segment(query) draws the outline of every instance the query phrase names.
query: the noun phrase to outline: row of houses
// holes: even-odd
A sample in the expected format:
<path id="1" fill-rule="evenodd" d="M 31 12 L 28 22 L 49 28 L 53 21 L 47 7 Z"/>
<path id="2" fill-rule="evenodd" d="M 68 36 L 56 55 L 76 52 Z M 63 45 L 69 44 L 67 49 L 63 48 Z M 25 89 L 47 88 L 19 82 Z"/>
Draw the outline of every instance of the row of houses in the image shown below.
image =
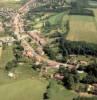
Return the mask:
<path id="1" fill-rule="evenodd" d="M 34 39 L 37 43 L 38 44 L 42 46 L 46 45 L 47 41 L 40 33 L 39 31 L 35 30 L 28 32 L 28 36 L 29 34 L 33 40 Z"/>

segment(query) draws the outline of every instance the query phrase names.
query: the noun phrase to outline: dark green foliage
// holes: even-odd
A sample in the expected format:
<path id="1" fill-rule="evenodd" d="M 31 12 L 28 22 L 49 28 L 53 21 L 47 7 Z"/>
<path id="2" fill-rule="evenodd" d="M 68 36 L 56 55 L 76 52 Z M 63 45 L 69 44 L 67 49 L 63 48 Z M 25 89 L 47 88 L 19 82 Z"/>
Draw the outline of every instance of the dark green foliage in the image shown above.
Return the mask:
<path id="1" fill-rule="evenodd" d="M 50 45 L 46 45 L 44 48 L 45 53 L 47 54 L 50 59 L 56 59 L 56 57 L 55 52 L 52 50 L 53 49 L 48 46 Z"/>
<path id="2" fill-rule="evenodd" d="M 96 83 L 97 83 L 97 64 L 95 62 L 94 64 L 88 65 L 84 70 L 86 73 L 87 71 L 87 76 L 82 79 L 82 82 L 87 84 Z"/>
<path id="3" fill-rule="evenodd" d="M 82 9 L 88 6 L 88 0 L 74 0 L 76 1 L 72 1 L 71 4 L 72 7 L 80 12 L 82 11 L 80 10 L 84 10 Z"/>
<path id="4" fill-rule="evenodd" d="M 17 62 L 15 60 L 11 60 L 13 61 L 8 62 L 6 66 L 5 67 L 6 70 L 8 71 L 17 66 Z"/>
<path id="5" fill-rule="evenodd" d="M 70 71 L 67 69 L 63 67 L 60 67 L 58 73 L 59 73 L 64 76 L 63 80 L 62 80 L 65 86 L 69 89 L 73 89 L 76 84 L 79 83 L 79 76 L 77 72 L 75 71 L 77 70 L 72 70 Z"/>
<path id="6" fill-rule="evenodd" d="M 96 96 L 92 97 L 83 97 L 77 96 L 79 97 L 72 99 L 75 100 L 97 100 L 97 97 Z"/>
<path id="7" fill-rule="evenodd" d="M 14 55 L 17 61 L 19 61 L 20 58 L 22 58 L 22 51 L 24 50 L 22 46 L 21 46 L 19 42 L 17 43 L 16 43 L 13 49 Z"/>
<path id="8" fill-rule="evenodd" d="M 91 75 L 87 75 L 87 76 L 83 78 L 81 82 L 86 83 L 84 84 L 88 84 L 97 83 L 97 78 L 96 77 Z"/>
<path id="9" fill-rule="evenodd" d="M 88 55 L 97 56 L 97 45 L 95 44 L 83 42 L 74 42 L 68 41 L 62 38 L 60 40 L 59 38 L 61 53 L 62 51 L 63 55 L 71 54 L 75 54 L 86 55 L 84 54 Z"/>
<path id="10" fill-rule="evenodd" d="M 88 65 L 85 70 L 89 75 L 93 75 L 93 76 L 97 77 L 97 63 L 93 63 L 93 64 Z"/>

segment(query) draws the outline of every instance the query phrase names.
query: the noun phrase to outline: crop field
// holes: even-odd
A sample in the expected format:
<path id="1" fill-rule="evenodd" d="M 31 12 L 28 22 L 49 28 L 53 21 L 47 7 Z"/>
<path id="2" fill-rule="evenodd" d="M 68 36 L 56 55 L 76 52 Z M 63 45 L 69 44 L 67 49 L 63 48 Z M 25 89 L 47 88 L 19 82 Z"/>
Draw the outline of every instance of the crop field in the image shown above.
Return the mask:
<path id="1" fill-rule="evenodd" d="M 97 29 L 95 21 L 95 18 L 90 16 L 85 16 L 77 15 L 74 15 L 70 16 L 70 30 L 66 38 L 68 39 L 66 40 L 77 41 L 84 41 L 93 43 L 97 43 Z"/>

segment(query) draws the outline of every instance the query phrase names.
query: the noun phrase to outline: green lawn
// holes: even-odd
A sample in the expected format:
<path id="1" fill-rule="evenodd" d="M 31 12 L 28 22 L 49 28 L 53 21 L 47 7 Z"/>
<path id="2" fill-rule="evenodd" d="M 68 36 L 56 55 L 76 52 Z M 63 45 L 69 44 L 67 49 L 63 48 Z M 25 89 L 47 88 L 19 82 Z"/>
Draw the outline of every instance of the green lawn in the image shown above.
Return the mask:
<path id="1" fill-rule="evenodd" d="M 12 46 L 10 46 L 6 47 L 3 51 L 2 49 L 2 54 L 0 60 L 0 67 L 3 68 L 4 68 L 6 64 L 14 58 L 13 54 L 13 50 Z"/>
<path id="2" fill-rule="evenodd" d="M 61 21 L 62 23 L 62 19 L 64 15 L 64 12 L 60 13 L 58 13 L 50 17 L 48 20 L 52 25 L 60 24 Z"/>
<path id="3" fill-rule="evenodd" d="M 25 79 L 27 80 L 23 80 L 11 83 L 12 84 L 1 85 L 0 88 L 0 100 L 43 100 L 43 95 L 46 90 L 47 82 L 43 80 L 35 79 Z"/>
<path id="4" fill-rule="evenodd" d="M 64 89 L 66 88 L 61 85 L 55 84 L 53 85 L 52 85 L 51 89 L 49 91 L 50 99 L 48 100 L 71 100 L 78 95 L 74 92 L 66 89 Z"/>

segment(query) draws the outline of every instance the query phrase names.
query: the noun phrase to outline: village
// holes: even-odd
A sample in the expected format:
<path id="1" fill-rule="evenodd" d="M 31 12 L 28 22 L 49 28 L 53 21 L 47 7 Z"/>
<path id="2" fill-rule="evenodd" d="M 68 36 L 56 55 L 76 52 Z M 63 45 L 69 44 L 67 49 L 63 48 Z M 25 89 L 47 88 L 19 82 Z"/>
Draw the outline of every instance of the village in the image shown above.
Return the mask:
<path id="1" fill-rule="evenodd" d="M 13 81 L 15 82 L 20 80 L 20 79 L 24 80 L 26 76 L 31 81 L 35 79 L 37 80 L 44 81 L 49 84 L 47 85 L 46 85 L 45 89 L 46 97 L 44 93 L 41 95 L 45 98 L 42 100 L 59 100 L 59 99 L 49 99 L 51 95 L 49 95 L 49 89 L 53 90 L 52 85 L 63 87 L 63 90 L 66 89 L 66 91 L 70 90 L 70 93 L 74 94 L 74 96 L 66 100 L 81 100 L 80 97 L 96 97 L 97 95 L 97 51 L 97 45 L 92 43 L 88 43 L 83 41 L 70 41 L 65 39 L 65 38 L 70 30 L 70 23 L 68 17 L 65 13 L 69 14 L 69 10 L 71 10 L 73 4 L 76 4 L 76 0 L 71 2 L 67 0 L 48 0 L 29 0 L 21 6 L 18 10 L 14 10 L 10 8 L 3 9 L 3 7 L 0 11 L 0 71 L 4 73 L 10 82 Z M 58 25 L 55 25 L 60 16 L 64 16 L 65 17 L 60 17 L 61 21 L 59 20 Z M 58 17 L 58 19 L 55 18 L 58 13 L 61 13 L 56 17 Z M 50 24 L 54 21 L 55 19 L 55 24 Z M 63 100 L 65 92 L 62 99 L 60 99 L 61 100 Z M 40 100 L 42 99 L 34 99 L 36 100 Z M 80 8 L 81 10 L 78 11 L 84 10 Z M 53 17 L 54 15 L 55 13 L 55 17 Z M 59 23 L 62 23 L 62 25 L 60 24 Z M 52 17 L 51 19 L 49 18 Z M 11 57 L 9 58 L 6 57 Z M 77 99 L 75 98 L 78 97 Z"/>

